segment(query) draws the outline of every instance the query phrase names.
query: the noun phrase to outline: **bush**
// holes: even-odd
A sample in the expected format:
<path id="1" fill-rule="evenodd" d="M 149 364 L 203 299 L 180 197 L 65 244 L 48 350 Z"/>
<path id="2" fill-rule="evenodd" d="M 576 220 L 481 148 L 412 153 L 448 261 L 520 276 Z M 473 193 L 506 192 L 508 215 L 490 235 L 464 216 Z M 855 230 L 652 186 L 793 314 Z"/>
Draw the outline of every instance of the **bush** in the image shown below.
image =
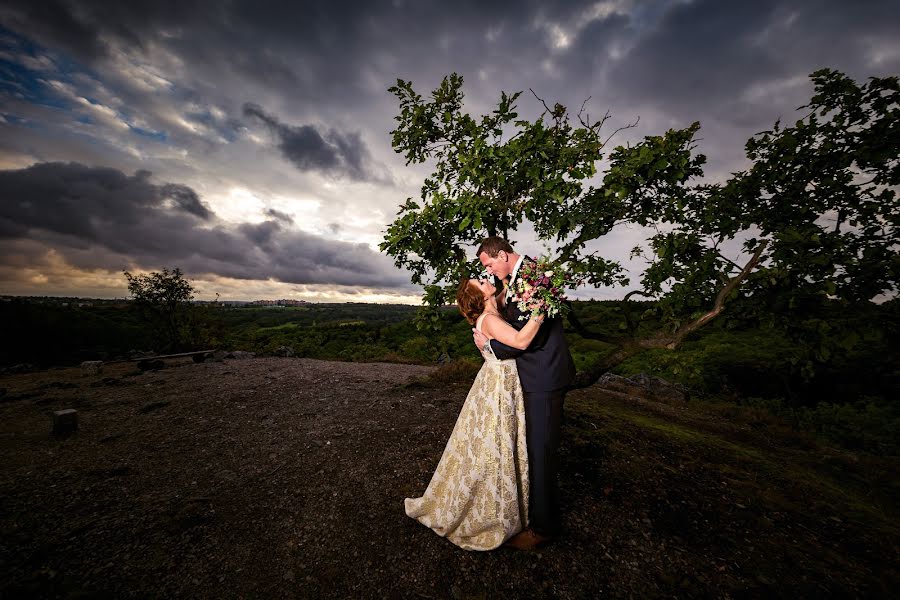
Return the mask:
<path id="1" fill-rule="evenodd" d="M 433 343 L 427 338 L 423 336 L 417 336 L 402 343 L 399 353 L 403 356 L 413 360 L 424 362 L 433 362 L 437 354 Z"/>
<path id="2" fill-rule="evenodd" d="M 811 407 L 792 407 L 783 398 L 770 398 L 748 397 L 725 402 L 731 405 L 742 420 L 753 426 L 754 422 L 771 426 L 777 419 L 799 431 L 809 432 L 845 448 L 865 451 L 873 454 L 895 456 L 900 452 L 900 407 L 879 397 L 868 397 L 853 403 L 841 404 L 823 402 Z M 718 413 L 728 416 L 727 409 L 717 408 Z"/>
<path id="3" fill-rule="evenodd" d="M 794 418 L 799 427 L 813 431 L 829 440 L 850 448 L 859 449 L 877 454 L 897 456 L 900 450 L 900 411 L 895 403 L 891 404 L 880 398 L 867 397 L 854 403 L 841 405 L 824 402 L 810 408 L 802 408 L 794 411 Z"/>
<path id="4" fill-rule="evenodd" d="M 471 384 L 481 367 L 483 363 L 468 359 L 456 359 L 445 364 L 433 371 L 422 383 L 434 385 L 459 384 Z"/>

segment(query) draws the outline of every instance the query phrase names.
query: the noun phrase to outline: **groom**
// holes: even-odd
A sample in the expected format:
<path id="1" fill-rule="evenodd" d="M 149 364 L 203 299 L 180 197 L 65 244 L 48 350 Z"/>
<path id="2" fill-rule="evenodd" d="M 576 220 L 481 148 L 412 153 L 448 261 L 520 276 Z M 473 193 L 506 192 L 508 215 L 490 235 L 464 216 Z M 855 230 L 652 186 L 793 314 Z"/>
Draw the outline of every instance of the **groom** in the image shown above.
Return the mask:
<path id="1" fill-rule="evenodd" d="M 523 351 L 509 347 L 495 340 L 488 340 L 480 331 L 474 330 L 475 344 L 501 359 L 515 358 L 524 396 L 530 485 L 529 510 L 529 527 L 509 540 L 506 545 L 519 549 L 532 549 L 552 539 L 559 531 L 558 485 L 557 481 L 558 463 L 557 454 L 565 393 L 575 376 L 574 364 L 564 337 L 561 317 L 545 320 L 530 346 Z M 516 329 L 521 329 L 527 321 L 518 319 L 522 314 L 513 298 L 517 273 L 524 260 L 531 260 L 515 253 L 507 241 L 497 236 L 492 236 L 483 240 L 477 251 L 479 259 L 489 274 L 506 283 L 506 300 L 503 315 L 507 322 Z"/>

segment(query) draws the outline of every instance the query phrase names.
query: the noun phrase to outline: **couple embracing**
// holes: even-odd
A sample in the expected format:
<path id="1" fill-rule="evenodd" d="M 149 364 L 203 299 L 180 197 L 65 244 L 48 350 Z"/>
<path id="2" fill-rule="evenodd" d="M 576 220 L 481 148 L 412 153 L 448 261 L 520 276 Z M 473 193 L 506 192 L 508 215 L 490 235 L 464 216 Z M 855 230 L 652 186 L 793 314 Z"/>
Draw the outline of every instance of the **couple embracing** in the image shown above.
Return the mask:
<path id="1" fill-rule="evenodd" d="M 485 361 L 474 381 L 438 465 L 422 498 L 406 498 L 405 513 L 466 550 L 491 550 L 503 545 L 518 549 L 532 549 L 549 541 L 559 532 L 558 469 L 558 449 L 565 391 L 574 379 L 574 365 L 563 335 L 562 319 L 522 312 L 515 299 L 516 277 L 523 262 L 531 260 L 514 252 L 507 240 L 494 236 L 484 239 L 477 251 L 479 260 L 497 285 L 488 280 L 463 279 L 457 294 L 458 309 L 474 327 L 474 337 Z M 527 321 L 519 318 L 531 314 Z"/>

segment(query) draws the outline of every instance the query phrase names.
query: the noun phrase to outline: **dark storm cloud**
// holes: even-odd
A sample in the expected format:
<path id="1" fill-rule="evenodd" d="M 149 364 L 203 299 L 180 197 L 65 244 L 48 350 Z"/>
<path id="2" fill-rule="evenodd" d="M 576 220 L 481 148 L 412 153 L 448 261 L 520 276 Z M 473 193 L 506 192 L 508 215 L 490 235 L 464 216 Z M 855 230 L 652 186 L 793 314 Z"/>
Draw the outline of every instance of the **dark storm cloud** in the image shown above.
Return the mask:
<path id="1" fill-rule="evenodd" d="M 103 58 L 103 43 L 132 48 L 162 47 L 177 55 L 189 71 L 216 84 L 230 95 L 246 93 L 247 85 L 259 86 L 296 103 L 351 107 L 364 113 L 373 101 L 386 102 L 385 89 L 398 77 L 434 84 L 441 75 L 456 71 L 467 74 L 470 94 L 479 95 L 474 76 L 483 68 L 495 70 L 481 87 L 512 86 L 517 90 L 532 87 L 549 97 L 573 95 L 566 103 L 581 102 L 593 86 L 601 86 L 626 107 L 645 102 L 671 111 L 688 112 L 697 120 L 708 107 L 724 111 L 751 83 L 785 76 L 804 75 L 821 66 L 843 67 L 858 77 L 866 77 L 866 48 L 900 37 L 900 21 L 894 1 L 861 1 L 850 6 L 843 0 L 801 0 L 794 2 L 755 0 L 674 2 L 653 0 L 634 2 L 458 2 L 340 2 L 324 3 L 266 2 L 263 8 L 251 0 L 221 3 L 211 10 L 205 2 L 54 0 L 49 4 L 19 0 L 7 3 L 0 18 L 9 27 L 87 58 Z M 557 26 L 569 44 L 555 47 L 550 29 Z M 541 68 L 543 60 L 552 60 L 548 73 Z M 885 67 L 898 65 L 896 56 Z"/>
<path id="2" fill-rule="evenodd" d="M 333 176 L 345 176 L 353 180 L 375 180 L 379 178 L 369 168 L 371 157 L 358 133 L 345 134 L 332 129 L 323 133 L 311 125 L 292 126 L 283 124 L 276 118 L 268 114 L 258 105 L 250 103 L 244 105 L 244 116 L 254 117 L 266 124 L 279 139 L 279 147 L 284 157 L 302 171 L 314 171 Z"/>
<path id="3" fill-rule="evenodd" d="M 178 184 L 167 184 L 159 188 L 161 194 L 165 197 L 171 199 L 185 211 L 203 219 L 209 219 L 212 214 L 209 210 L 202 202 L 194 190 L 189 187 Z"/>
<path id="4" fill-rule="evenodd" d="M 64 49 L 81 59 L 92 61 L 107 54 L 107 45 L 102 41 L 100 28 L 97 24 L 78 16 L 70 3 L 60 0 L 49 0 L 38 2 L 10 0 L 0 7 L 0 22 L 11 29 L 28 31 L 32 35 Z"/>
<path id="5" fill-rule="evenodd" d="M 842 0 L 782 2 L 774 0 L 739 0 L 728 2 L 698 0 L 676 4 L 664 14 L 656 27 L 636 43 L 610 70 L 609 79 L 619 97 L 693 120 L 701 120 L 713 116 L 744 125 L 770 125 L 773 106 L 784 110 L 786 116 L 809 97 L 812 85 L 795 85 L 796 89 L 786 89 L 790 80 L 801 80 L 817 69 L 828 67 L 839 69 L 860 80 L 874 74 L 893 74 L 899 65 L 896 56 L 882 65 L 875 64 L 873 53 L 881 45 L 886 46 L 900 38 L 900 11 L 895 3 L 866 1 L 850 6 Z"/>
<path id="6" fill-rule="evenodd" d="M 265 215 L 274 219 L 278 221 L 282 221 L 286 223 L 291 224 L 294 222 L 292 217 L 286 213 L 270 208 L 269 208 L 264 211 Z"/>
<path id="7" fill-rule="evenodd" d="M 138 171 L 131 177 L 115 169 L 87 167 L 76 163 L 42 163 L 20 170 L 0 171 L 0 197 L 4 198 L 0 213 L 0 219 L 14 227 L 37 228 L 60 234 L 68 234 L 87 241 L 96 242 L 111 234 L 118 235 L 109 229 L 140 227 L 144 218 L 164 214 L 166 218 L 194 224 L 209 218 L 210 213 L 193 191 L 184 186 L 168 184 L 160 186 L 151 183 L 149 171 Z M 172 209 L 166 207 L 167 201 L 172 201 Z"/>
<path id="8" fill-rule="evenodd" d="M 142 50 L 154 47 L 164 48 L 178 56 L 189 70 L 215 87 L 229 86 L 228 92 L 246 93 L 247 85 L 265 88 L 304 103 L 325 101 L 334 106 L 364 106 L 375 97 L 384 97 L 386 88 L 398 77 L 419 79 L 459 71 L 471 72 L 491 63 L 512 61 L 534 70 L 547 46 L 539 24 L 581 11 L 593 2 L 546 3 L 535 0 L 520 2 L 459 1 L 451 6 L 440 2 L 370 2 L 358 1 L 303 3 L 284 1 L 266 2 L 263 7 L 251 0 L 239 0 L 214 5 L 197 1 L 163 2 L 152 0 L 113 1 L 91 0 L 55 0 L 53 15 L 36 12 L 31 0 L 11 0 L 0 14 L 0 22 L 49 46 L 66 50 L 95 67 L 115 48 Z M 498 42 L 486 40 L 486 33 L 493 28 Z M 364 81 L 374 75 L 378 77 L 375 87 Z"/>
<path id="9" fill-rule="evenodd" d="M 114 169 L 89 167 L 75 163 L 41 163 L 24 169 L 0 171 L 0 237 L 6 246 L 17 240 L 41 243 L 63 255 L 72 265 L 82 268 L 118 269 L 131 263 L 148 269 L 175 264 L 191 274 L 207 273 L 242 279 L 273 279 L 284 282 L 409 288 L 408 279 L 384 257 L 359 244 L 332 241 L 286 227 L 282 219 L 230 227 L 217 221 L 190 187 L 174 184 L 153 185 L 148 171 L 140 171 L 130 176 Z"/>

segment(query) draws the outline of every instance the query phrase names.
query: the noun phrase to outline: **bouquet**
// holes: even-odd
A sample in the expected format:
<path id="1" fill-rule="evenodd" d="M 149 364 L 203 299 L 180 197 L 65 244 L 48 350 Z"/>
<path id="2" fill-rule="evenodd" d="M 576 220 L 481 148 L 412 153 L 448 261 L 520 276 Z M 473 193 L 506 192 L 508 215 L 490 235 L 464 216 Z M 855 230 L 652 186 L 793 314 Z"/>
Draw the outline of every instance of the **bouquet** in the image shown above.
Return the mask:
<path id="1" fill-rule="evenodd" d="M 513 300 L 517 302 L 519 310 L 523 313 L 518 320 L 523 320 L 543 314 L 550 318 L 563 315 L 568 308 L 565 303 L 567 299 L 564 293 L 564 288 L 574 288 L 583 283 L 583 279 L 565 270 L 562 264 L 554 264 L 546 255 L 534 260 L 525 260 L 520 266 L 514 284 L 514 293 Z"/>

